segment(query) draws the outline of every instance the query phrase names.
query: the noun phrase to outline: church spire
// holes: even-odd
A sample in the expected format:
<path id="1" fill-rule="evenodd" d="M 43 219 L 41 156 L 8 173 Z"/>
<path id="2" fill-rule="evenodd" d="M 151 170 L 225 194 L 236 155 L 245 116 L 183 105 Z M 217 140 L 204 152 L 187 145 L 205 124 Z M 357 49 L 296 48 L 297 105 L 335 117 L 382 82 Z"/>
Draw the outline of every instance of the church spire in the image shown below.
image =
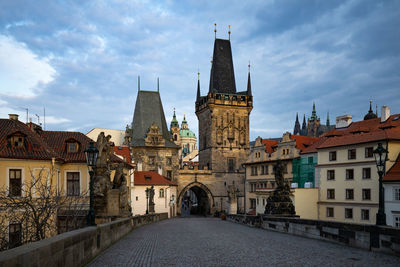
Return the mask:
<path id="1" fill-rule="evenodd" d="M 197 93 L 196 102 L 200 100 L 201 95 L 200 92 L 200 82 L 199 78 L 200 74 L 198 71 L 197 75 L 198 73 L 198 78 L 197 89 Z"/>
<path id="2" fill-rule="evenodd" d="M 327 115 L 326 126 L 330 126 L 329 112 L 328 110 Z"/>
<path id="3" fill-rule="evenodd" d="M 296 118 L 295 125 L 293 133 L 295 135 L 300 135 L 300 130 L 301 132 L 300 125 L 298 117 L 298 113 L 296 113 Z"/>
<path id="4" fill-rule="evenodd" d="M 313 107 L 312 114 L 310 119 L 311 121 L 316 120 L 317 120 L 316 110 L 315 106 L 315 102 L 313 102 Z"/>
<path id="5" fill-rule="evenodd" d="M 251 85 L 250 69 L 250 61 L 248 67 L 249 68 L 248 75 L 248 79 L 247 90 L 247 94 L 248 96 L 252 96 Z"/>
<path id="6" fill-rule="evenodd" d="M 179 128 L 179 124 L 176 118 L 175 108 L 174 107 L 173 118 L 170 125 L 170 129 L 173 129 L 171 128 L 175 127 Z"/>
<path id="7" fill-rule="evenodd" d="M 372 100 L 368 101 L 370 102 L 370 105 L 368 113 L 364 116 L 364 120 L 367 120 L 377 118 L 377 114 L 374 113 L 372 109 Z"/>
<path id="8" fill-rule="evenodd" d="M 306 124 L 305 113 L 303 117 L 302 130 L 305 130 L 307 126 Z"/>

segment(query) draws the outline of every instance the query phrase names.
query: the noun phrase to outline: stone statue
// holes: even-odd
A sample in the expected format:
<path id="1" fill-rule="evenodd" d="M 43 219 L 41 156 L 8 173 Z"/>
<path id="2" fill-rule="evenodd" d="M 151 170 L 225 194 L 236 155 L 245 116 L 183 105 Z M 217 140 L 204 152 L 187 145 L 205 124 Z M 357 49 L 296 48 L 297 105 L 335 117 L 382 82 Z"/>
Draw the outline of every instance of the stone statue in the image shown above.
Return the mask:
<path id="1" fill-rule="evenodd" d="M 285 181 L 283 173 L 284 167 L 283 163 L 279 159 L 274 167 L 275 171 L 275 180 L 278 187 L 273 191 L 272 195 L 268 197 L 267 201 L 267 205 L 266 205 L 264 214 L 274 215 L 279 216 L 295 216 L 295 211 L 294 206 L 290 198 L 290 188 L 287 181 Z"/>
<path id="2" fill-rule="evenodd" d="M 152 185 L 149 191 L 149 212 L 154 212 L 154 208 L 155 204 L 154 201 L 154 197 L 155 193 L 154 186 Z"/>
<path id="3" fill-rule="evenodd" d="M 107 192 L 111 187 L 110 176 L 111 171 L 110 168 L 111 144 L 110 143 L 111 136 L 109 134 L 106 138 L 104 132 L 101 132 L 97 139 L 96 145 L 99 153 L 96 166 L 96 170 L 93 188 L 94 190 L 94 196 L 102 197 L 106 196 Z"/>

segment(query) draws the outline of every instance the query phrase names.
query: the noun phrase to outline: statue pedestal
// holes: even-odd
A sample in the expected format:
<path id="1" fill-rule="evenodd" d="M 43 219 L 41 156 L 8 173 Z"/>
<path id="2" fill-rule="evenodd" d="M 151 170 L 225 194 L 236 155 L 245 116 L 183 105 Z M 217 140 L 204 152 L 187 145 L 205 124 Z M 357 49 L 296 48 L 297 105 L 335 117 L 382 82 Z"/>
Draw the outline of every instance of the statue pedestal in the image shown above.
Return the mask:
<path id="1" fill-rule="evenodd" d="M 119 206 L 120 208 L 120 193 L 119 189 L 112 189 L 108 191 L 107 198 L 107 216 L 118 216 L 120 215 L 120 211 Z"/>

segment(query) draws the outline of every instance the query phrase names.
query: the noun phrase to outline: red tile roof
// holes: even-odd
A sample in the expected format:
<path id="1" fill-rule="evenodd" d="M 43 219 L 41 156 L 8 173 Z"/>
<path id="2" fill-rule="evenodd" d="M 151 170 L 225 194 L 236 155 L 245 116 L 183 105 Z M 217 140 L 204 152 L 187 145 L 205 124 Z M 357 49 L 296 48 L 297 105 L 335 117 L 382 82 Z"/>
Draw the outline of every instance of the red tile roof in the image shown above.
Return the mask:
<path id="1" fill-rule="evenodd" d="M 296 148 L 300 150 L 301 151 L 305 150 L 308 147 L 320 139 L 317 137 L 312 137 L 295 135 L 291 135 L 291 139 L 296 141 Z"/>
<path id="2" fill-rule="evenodd" d="M 323 136 L 321 137 L 316 141 L 301 152 L 301 154 L 317 153 L 317 147 L 321 145 L 327 138 L 328 137 Z"/>
<path id="3" fill-rule="evenodd" d="M 5 119 L 0 119 L 0 158 L 28 159 L 41 160 L 50 160 L 53 158 L 58 158 L 57 153 L 35 132 L 29 129 L 27 125 L 17 120 Z M 14 147 L 11 145 L 10 138 L 12 135 L 17 133 L 24 136 L 24 143 L 22 147 Z"/>
<path id="4" fill-rule="evenodd" d="M 383 178 L 383 182 L 390 182 L 399 181 L 400 183 L 400 154 L 399 154 L 395 163 L 389 170 Z"/>
<path id="5" fill-rule="evenodd" d="M 120 156 L 122 156 L 127 163 L 131 163 L 131 160 L 130 151 L 129 147 L 125 146 L 114 146 L 114 153 Z"/>
<path id="6" fill-rule="evenodd" d="M 343 128 L 335 129 L 325 134 L 324 136 L 329 137 L 317 148 L 324 148 L 340 146 L 363 143 L 385 140 L 400 140 L 400 114 L 396 114 L 389 117 L 385 122 L 381 123 L 381 118 L 378 118 L 362 121 L 353 122 L 349 127 Z"/>
<path id="7" fill-rule="evenodd" d="M 270 154 L 272 154 L 275 150 L 278 143 L 278 141 L 277 140 L 263 139 L 261 141 L 265 146 L 265 151 Z"/>
<path id="8" fill-rule="evenodd" d="M 156 172 L 150 171 L 135 171 L 134 174 L 134 181 L 135 185 L 166 185 L 177 186 L 177 184 L 160 175 Z"/>

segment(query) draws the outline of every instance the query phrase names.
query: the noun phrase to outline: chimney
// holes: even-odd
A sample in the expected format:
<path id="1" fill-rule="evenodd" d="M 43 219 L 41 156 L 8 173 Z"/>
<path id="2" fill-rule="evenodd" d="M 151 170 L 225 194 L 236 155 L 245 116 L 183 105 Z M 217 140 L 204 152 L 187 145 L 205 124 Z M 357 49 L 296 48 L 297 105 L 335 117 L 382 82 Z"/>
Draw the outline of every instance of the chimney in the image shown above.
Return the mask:
<path id="1" fill-rule="evenodd" d="M 18 116 L 20 115 L 14 114 L 7 114 L 9 115 L 9 119 L 11 120 L 15 120 L 18 121 Z"/>
<path id="2" fill-rule="evenodd" d="M 389 107 L 384 105 L 383 107 L 382 105 L 381 114 L 381 122 L 385 122 L 390 116 L 390 109 Z"/>
<path id="3" fill-rule="evenodd" d="M 352 122 L 352 115 L 342 115 L 344 116 L 340 116 L 336 117 L 336 128 L 344 128 L 349 126 Z"/>

